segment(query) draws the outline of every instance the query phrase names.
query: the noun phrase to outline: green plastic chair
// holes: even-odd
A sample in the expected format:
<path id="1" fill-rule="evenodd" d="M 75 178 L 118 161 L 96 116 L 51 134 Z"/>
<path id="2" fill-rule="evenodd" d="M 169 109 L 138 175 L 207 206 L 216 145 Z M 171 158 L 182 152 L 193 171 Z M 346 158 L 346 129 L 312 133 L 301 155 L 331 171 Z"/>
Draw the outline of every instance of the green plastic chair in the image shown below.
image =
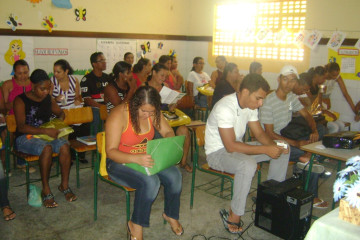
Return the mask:
<path id="1" fill-rule="evenodd" d="M 201 126 L 195 129 L 195 150 L 193 160 L 193 164 L 192 181 L 191 188 L 190 209 L 194 208 L 193 207 L 194 191 L 195 187 L 195 178 L 196 172 L 197 170 L 203 172 L 219 177 L 221 179 L 220 190 L 220 196 L 222 197 L 223 195 L 225 179 L 229 181 L 231 185 L 231 196 L 230 196 L 232 199 L 233 191 L 233 186 L 234 174 L 232 174 L 215 170 L 209 167 L 207 163 L 200 166 L 198 163 L 199 155 L 199 149 L 200 147 L 204 147 L 205 142 L 204 138 L 205 134 L 205 126 Z"/>
<path id="2" fill-rule="evenodd" d="M 7 133 L 5 145 L 5 159 L 6 171 L 7 185 L 9 188 L 9 179 L 10 161 L 10 157 L 12 154 L 14 158 L 19 158 L 25 161 L 26 171 L 26 177 L 27 197 L 29 193 L 29 186 L 31 182 L 34 182 L 41 181 L 41 177 L 40 179 L 30 179 L 29 168 L 29 163 L 31 162 L 38 161 L 40 156 L 27 154 L 13 149 L 10 143 L 10 134 L 14 134 L 16 131 L 16 123 L 15 116 L 13 115 L 7 115 L 6 118 L 7 129 Z M 50 176 L 50 177 L 59 176 L 59 167 L 58 154 L 54 153 L 52 155 L 53 161 L 54 159 L 57 163 L 56 168 L 56 173 L 54 176 Z"/>
<path id="3" fill-rule="evenodd" d="M 64 122 L 68 125 L 78 124 L 89 123 L 93 121 L 93 117 L 92 108 L 90 107 L 80 107 L 82 108 L 64 109 L 65 117 Z M 80 170 L 78 153 L 92 152 L 92 165 L 93 167 L 94 158 L 96 150 L 96 145 L 87 145 L 75 139 L 71 139 L 73 140 L 69 140 L 71 152 L 72 150 L 75 154 L 76 174 L 77 188 L 81 187 L 80 186 L 80 182 L 79 171 Z"/>
<path id="4" fill-rule="evenodd" d="M 136 189 L 130 188 L 119 184 L 111 180 L 106 171 L 106 163 L 105 140 L 105 132 L 99 132 L 96 137 L 97 141 L 97 155 L 94 168 L 94 219 L 96 222 L 97 218 L 97 206 L 98 184 L 98 179 L 102 179 L 101 180 L 114 186 L 119 188 L 125 192 L 126 200 L 126 217 L 127 223 L 130 219 L 130 192 L 132 192 L 136 191 Z"/>

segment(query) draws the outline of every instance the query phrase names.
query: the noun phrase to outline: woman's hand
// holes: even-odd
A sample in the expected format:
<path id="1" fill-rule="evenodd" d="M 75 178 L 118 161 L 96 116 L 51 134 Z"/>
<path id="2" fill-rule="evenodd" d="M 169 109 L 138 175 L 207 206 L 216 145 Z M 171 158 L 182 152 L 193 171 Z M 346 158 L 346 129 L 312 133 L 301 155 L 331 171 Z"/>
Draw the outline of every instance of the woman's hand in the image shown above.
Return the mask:
<path id="1" fill-rule="evenodd" d="M 151 157 L 151 155 L 145 154 L 136 154 L 138 155 L 134 155 L 134 162 L 141 166 L 146 167 L 152 168 L 154 164 L 154 160 Z"/>
<path id="2" fill-rule="evenodd" d="M 129 88 L 132 90 L 136 89 L 134 90 L 138 89 L 137 88 L 136 80 L 131 76 L 131 77 L 126 79 L 125 81 L 129 84 Z"/>
<path id="3" fill-rule="evenodd" d="M 177 105 L 176 103 L 174 104 L 169 104 L 168 107 L 170 112 L 174 112 Z"/>
<path id="4" fill-rule="evenodd" d="M 58 102 L 60 102 L 66 97 L 63 95 L 59 95 L 54 99 Z"/>
<path id="5" fill-rule="evenodd" d="M 82 104 L 82 101 L 77 99 L 75 99 L 74 104 L 75 105 L 77 106 Z"/>
<path id="6" fill-rule="evenodd" d="M 57 139 L 58 135 L 60 132 L 58 129 L 52 128 L 44 128 L 44 134 L 45 134 L 55 139 Z"/>

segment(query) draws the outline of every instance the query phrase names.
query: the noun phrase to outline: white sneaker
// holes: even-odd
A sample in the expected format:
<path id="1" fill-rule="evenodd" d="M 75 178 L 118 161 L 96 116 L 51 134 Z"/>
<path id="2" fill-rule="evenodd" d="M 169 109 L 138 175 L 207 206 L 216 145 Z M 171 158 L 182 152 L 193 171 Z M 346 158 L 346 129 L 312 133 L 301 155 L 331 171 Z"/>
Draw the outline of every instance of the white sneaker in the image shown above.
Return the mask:
<path id="1" fill-rule="evenodd" d="M 316 164 L 313 164 L 312 167 L 312 171 L 313 173 L 317 173 L 320 174 L 324 172 L 325 170 L 324 166 Z M 296 165 L 296 167 L 302 170 L 308 171 L 309 167 L 309 162 L 305 163 L 301 162 L 298 162 Z"/>

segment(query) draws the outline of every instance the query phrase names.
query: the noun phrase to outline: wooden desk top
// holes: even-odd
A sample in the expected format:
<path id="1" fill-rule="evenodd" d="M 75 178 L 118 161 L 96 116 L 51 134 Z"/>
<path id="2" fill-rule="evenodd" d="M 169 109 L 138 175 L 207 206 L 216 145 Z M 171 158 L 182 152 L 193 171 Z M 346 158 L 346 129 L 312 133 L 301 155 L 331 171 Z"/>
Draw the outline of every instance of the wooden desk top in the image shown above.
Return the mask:
<path id="1" fill-rule="evenodd" d="M 197 127 L 206 125 L 206 122 L 204 122 L 199 120 L 196 120 L 192 121 L 188 124 L 186 124 L 186 127 L 192 128 L 196 128 Z"/>
<path id="2" fill-rule="evenodd" d="M 357 155 L 360 155 L 360 151 L 358 147 L 357 147 L 353 149 L 342 149 L 328 148 L 322 149 L 315 147 L 323 144 L 319 141 L 307 145 L 301 146 L 300 149 L 311 153 L 319 154 L 319 155 L 327 157 L 338 160 L 345 161 L 350 158 Z"/>

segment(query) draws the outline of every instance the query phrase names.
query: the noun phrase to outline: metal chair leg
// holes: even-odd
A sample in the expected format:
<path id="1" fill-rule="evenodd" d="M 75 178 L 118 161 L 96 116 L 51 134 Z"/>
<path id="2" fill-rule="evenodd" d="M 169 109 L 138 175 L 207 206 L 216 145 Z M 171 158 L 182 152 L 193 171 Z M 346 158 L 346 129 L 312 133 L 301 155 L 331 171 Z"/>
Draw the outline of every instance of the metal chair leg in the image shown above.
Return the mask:
<path id="1" fill-rule="evenodd" d="M 75 155 L 76 167 L 76 174 L 77 188 L 80 188 L 80 184 L 79 173 L 79 162 L 78 153 L 79 152 L 75 151 Z"/>

